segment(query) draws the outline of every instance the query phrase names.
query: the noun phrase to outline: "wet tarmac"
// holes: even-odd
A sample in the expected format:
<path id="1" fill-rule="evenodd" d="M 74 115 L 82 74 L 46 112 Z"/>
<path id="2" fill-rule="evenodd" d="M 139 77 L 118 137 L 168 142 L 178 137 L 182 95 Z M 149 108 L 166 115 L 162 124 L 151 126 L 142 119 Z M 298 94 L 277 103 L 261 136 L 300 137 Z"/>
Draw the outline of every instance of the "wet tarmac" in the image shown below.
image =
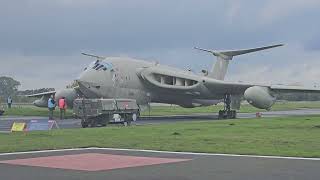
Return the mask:
<path id="1" fill-rule="evenodd" d="M 16 179 L 33 180 L 44 179 L 48 180 L 93 179 L 97 180 L 101 179 L 160 180 L 160 179 L 173 180 L 202 180 L 217 179 L 222 180 L 227 179 L 248 180 L 246 179 L 273 180 L 310 180 L 318 179 L 319 175 L 320 159 L 295 158 L 287 157 L 272 157 L 256 156 L 194 153 L 146 151 L 99 148 L 86 148 L 88 149 L 65 150 L 4 154 L 0 154 L 0 179 Z"/>

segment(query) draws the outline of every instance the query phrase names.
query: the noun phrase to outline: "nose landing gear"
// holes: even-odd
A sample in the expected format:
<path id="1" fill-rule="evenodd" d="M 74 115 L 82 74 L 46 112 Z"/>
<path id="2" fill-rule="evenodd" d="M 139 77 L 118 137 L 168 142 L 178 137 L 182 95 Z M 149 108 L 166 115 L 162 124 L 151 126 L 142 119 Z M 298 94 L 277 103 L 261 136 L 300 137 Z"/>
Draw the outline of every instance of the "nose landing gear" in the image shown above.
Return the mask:
<path id="1" fill-rule="evenodd" d="M 237 115 L 237 114 L 236 110 L 231 110 L 231 95 L 229 94 L 225 94 L 224 99 L 224 109 L 219 111 L 219 117 L 217 118 L 222 119 L 235 119 Z"/>

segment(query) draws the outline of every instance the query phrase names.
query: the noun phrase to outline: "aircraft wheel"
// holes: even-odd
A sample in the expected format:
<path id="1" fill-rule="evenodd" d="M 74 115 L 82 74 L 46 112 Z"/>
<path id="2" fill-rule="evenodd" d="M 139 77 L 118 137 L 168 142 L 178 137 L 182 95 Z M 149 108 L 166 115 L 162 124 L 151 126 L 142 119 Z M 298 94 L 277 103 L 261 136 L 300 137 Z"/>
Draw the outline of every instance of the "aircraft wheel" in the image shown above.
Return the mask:
<path id="1" fill-rule="evenodd" d="M 219 110 L 218 120 L 219 119 L 223 119 L 224 112 L 222 111 L 224 110 Z"/>
<path id="2" fill-rule="evenodd" d="M 85 120 L 81 120 L 81 124 L 82 128 L 87 128 L 88 127 L 88 123 L 85 122 Z"/>
<path id="3" fill-rule="evenodd" d="M 127 125 L 130 126 L 131 126 L 131 120 L 129 120 L 128 122 L 127 120 Z"/>
<path id="4" fill-rule="evenodd" d="M 234 109 L 232 118 L 235 119 L 237 118 L 237 110 L 236 112 Z"/>
<path id="5" fill-rule="evenodd" d="M 4 114 L 5 111 L 4 110 L 0 110 L 0 116 Z"/>
<path id="6" fill-rule="evenodd" d="M 228 111 L 227 114 L 227 119 L 232 119 L 233 117 L 233 111 Z"/>
<path id="7" fill-rule="evenodd" d="M 91 119 L 90 126 L 91 127 L 96 127 L 97 125 L 97 120 L 95 119 Z"/>

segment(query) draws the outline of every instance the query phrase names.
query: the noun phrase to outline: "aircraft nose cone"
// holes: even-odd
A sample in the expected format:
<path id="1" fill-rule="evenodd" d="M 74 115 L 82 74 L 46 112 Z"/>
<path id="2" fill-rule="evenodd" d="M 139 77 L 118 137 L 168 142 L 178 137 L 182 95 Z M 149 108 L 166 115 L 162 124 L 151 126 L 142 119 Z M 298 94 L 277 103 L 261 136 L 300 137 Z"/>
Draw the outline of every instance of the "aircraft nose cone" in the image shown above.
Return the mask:
<path id="1" fill-rule="evenodd" d="M 84 78 L 78 78 L 80 79 L 76 80 L 80 90 L 85 97 L 90 98 L 97 98 L 99 97 L 99 93 L 95 87 L 96 87 L 95 83 L 94 82 L 90 82 L 86 81 L 88 79 Z"/>
<path id="2" fill-rule="evenodd" d="M 101 88 L 104 84 L 104 74 L 101 72 L 95 70 L 89 69 L 85 70 L 87 71 L 82 72 L 77 80 L 80 90 L 86 97 L 91 98 L 101 98 L 102 96 L 100 87 Z"/>
<path id="3" fill-rule="evenodd" d="M 94 72 L 90 71 L 91 70 L 87 70 L 83 72 L 82 72 L 79 77 L 78 80 L 78 81 L 85 82 L 91 82 L 94 78 Z"/>

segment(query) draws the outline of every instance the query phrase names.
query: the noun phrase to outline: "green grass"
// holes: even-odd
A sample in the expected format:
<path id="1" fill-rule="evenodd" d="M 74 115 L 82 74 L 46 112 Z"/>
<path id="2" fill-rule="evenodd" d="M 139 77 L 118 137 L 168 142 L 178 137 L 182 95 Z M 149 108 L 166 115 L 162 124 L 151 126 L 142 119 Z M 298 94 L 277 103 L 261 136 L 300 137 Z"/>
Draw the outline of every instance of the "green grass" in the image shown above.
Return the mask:
<path id="1" fill-rule="evenodd" d="M 5 116 L 48 116 L 48 109 L 46 108 L 41 108 L 33 106 L 22 106 L 20 107 L 14 107 L 10 109 L 5 109 L 4 117 Z M 66 113 L 66 118 L 72 118 L 72 110 L 67 110 Z M 54 112 L 54 117 L 59 117 L 60 110 L 57 108 L 56 109 Z"/>
<path id="2" fill-rule="evenodd" d="M 94 128 L 84 129 L 75 129 L 53 130 L 49 132 L 31 132 L 26 134 L 20 133 L 0 134 L 0 152 L 8 152 L 64 148 L 87 147 L 103 147 L 126 148 L 149 149 L 157 150 L 198 152 L 242 154 L 265 155 L 287 156 L 310 157 L 320 157 L 320 116 L 309 116 L 307 117 L 291 117 L 271 118 L 253 119 L 231 120 L 172 123 L 167 124 L 123 127 Z"/>
<path id="3" fill-rule="evenodd" d="M 200 113 L 216 113 L 224 107 L 221 104 L 216 106 L 203 107 L 189 108 L 185 108 L 178 106 L 157 106 L 151 107 L 150 115 L 152 116 L 161 115 L 182 115 Z M 316 101 L 318 102 L 279 102 L 275 104 L 272 108 L 272 111 L 291 110 L 299 109 L 304 108 L 320 108 L 320 102 Z M 241 108 L 239 112 L 264 112 L 267 110 L 264 110 L 258 109 L 248 104 L 243 104 L 245 105 L 241 105 Z M 147 110 L 142 113 L 142 115 L 147 116 L 149 115 L 149 111 Z"/>

